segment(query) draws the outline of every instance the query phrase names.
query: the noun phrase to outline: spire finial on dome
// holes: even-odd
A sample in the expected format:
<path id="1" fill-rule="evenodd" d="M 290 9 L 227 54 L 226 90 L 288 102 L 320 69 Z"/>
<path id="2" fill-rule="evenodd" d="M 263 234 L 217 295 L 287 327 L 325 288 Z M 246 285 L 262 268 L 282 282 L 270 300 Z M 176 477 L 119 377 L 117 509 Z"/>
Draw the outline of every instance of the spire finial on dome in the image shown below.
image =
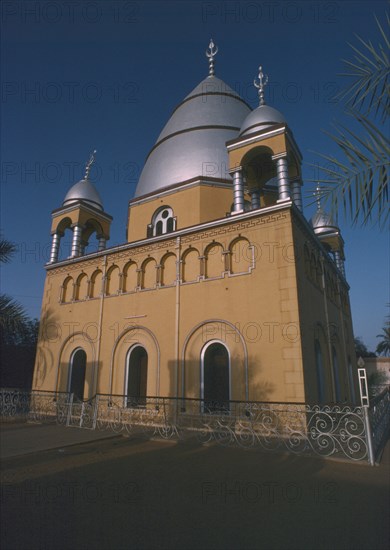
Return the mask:
<path id="1" fill-rule="evenodd" d="M 316 190 L 315 191 L 314 196 L 316 197 L 317 207 L 317 211 L 320 211 L 321 209 L 321 190 L 319 182 L 317 182 Z"/>
<path id="2" fill-rule="evenodd" d="M 87 180 L 89 179 L 89 175 L 90 169 L 95 160 L 95 155 L 97 152 L 95 149 L 91 154 L 89 159 L 87 163 L 86 162 L 85 174 L 84 179 Z"/>
<path id="3" fill-rule="evenodd" d="M 218 51 L 218 47 L 214 44 L 212 37 L 210 40 L 209 46 L 207 51 L 206 49 L 206 56 L 208 57 L 209 61 L 209 76 L 213 76 L 214 74 L 214 58 Z"/>
<path id="4" fill-rule="evenodd" d="M 264 93 L 264 89 L 268 82 L 268 75 L 264 75 L 262 71 L 262 66 L 259 66 L 259 68 L 258 81 L 254 80 L 254 86 L 259 89 L 258 90 L 259 100 L 259 105 L 265 105 Z"/>

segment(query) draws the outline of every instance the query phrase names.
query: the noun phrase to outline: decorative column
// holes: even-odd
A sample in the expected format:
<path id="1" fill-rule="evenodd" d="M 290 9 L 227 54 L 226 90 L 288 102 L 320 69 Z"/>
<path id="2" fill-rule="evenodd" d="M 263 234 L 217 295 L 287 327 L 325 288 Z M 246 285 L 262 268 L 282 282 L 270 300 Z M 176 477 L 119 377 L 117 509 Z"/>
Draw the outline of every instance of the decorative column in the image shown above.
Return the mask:
<path id="1" fill-rule="evenodd" d="M 243 180 L 242 171 L 241 167 L 239 167 L 233 171 L 233 199 L 234 201 L 233 214 L 243 212 L 244 210 L 244 187 Z"/>
<path id="2" fill-rule="evenodd" d="M 57 232 L 53 234 L 52 241 L 49 263 L 54 263 L 58 261 L 58 257 L 60 244 L 60 240 L 62 236 L 63 235 Z"/>
<path id="3" fill-rule="evenodd" d="M 301 182 L 299 178 L 292 180 L 292 197 L 293 201 L 296 206 L 301 212 L 303 211 L 303 207 L 301 189 Z"/>
<path id="4" fill-rule="evenodd" d="M 106 247 L 106 238 L 104 236 L 100 235 L 98 237 L 98 250 L 99 252 L 105 249 Z"/>
<path id="5" fill-rule="evenodd" d="M 137 275 L 137 279 L 136 290 L 138 290 L 142 288 L 142 276 L 143 272 L 142 268 L 137 268 L 136 271 Z"/>
<path id="6" fill-rule="evenodd" d="M 157 287 L 162 286 L 163 280 L 163 268 L 162 264 L 156 264 L 155 269 L 156 267 L 156 285 Z"/>
<path id="7" fill-rule="evenodd" d="M 204 280 L 206 273 L 206 258 L 204 255 L 200 255 L 199 257 L 200 265 L 200 278 L 203 278 Z"/>
<path id="8" fill-rule="evenodd" d="M 251 206 L 252 210 L 254 210 L 260 208 L 260 191 L 259 189 L 255 189 L 251 191 Z"/>
<path id="9" fill-rule="evenodd" d="M 344 262 L 342 258 L 341 254 L 339 250 L 335 250 L 334 252 L 334 256 L 335 262 L 337 267 L 344 277 L 345 277 L 345 269 Z"/>
<path id="10" fill-rule="evenodd" d="M 290 199 L 290 189 L 288 173 L 288 169 L 287 156 L 281 157 L 272 157 L 272 160 L 276 160 L 276 164 L 278 183 L 279 198 L 278 201 L 284 201 Z"/>
<path id="11" fill-rule="evenodd" d="M 73 236 L 71 248 L 71 256 L 69 257 L 74 258 L 80 256 L 81 246 L 81 239 L 82 227 L 79 225 L 75 225 L 73 228 Z"/>
<path id="12" fill-rule="evenodd" d="M 81 241 L 80 244 L 80 254 L 82 257 L 85 253 L 85 249 L 88 245 L 88 242 L 84 241 Z"/>

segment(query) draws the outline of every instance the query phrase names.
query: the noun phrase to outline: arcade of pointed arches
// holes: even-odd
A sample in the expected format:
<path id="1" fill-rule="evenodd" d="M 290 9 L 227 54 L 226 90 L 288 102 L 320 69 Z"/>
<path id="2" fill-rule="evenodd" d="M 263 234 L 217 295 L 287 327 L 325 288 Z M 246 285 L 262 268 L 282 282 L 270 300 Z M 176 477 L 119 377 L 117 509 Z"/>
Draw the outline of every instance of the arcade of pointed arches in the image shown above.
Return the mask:
<path id="1" fill-rule="evenodd" d="M 153 257 L 148 257 L 140 262 L 130 258 L 121 266 L 117 262 L 110 265 L 104 278 L 102 269 L 97 268 L 89 275 L 83 271 L 76 276 L 66 275 L 60 289 L 60 303 L 66 303 L 96 298 L 102 296 L 117 296 L 121 294 L 154 289 L 158 287 L 171 287 L 176 285 L 178 267 L 180 284 L 190 284 L 205 280 L 219 279 L 225 276 L 235 276 L 249 274 L 255 267 L 255 251 L 248 239 L 240 236 L 230 242 L 226 249 L 221 243 L 214 241 L 208 244 L 202 254 L 196 247 L 190 246 L 182 252 L 179 266 L 177 266 L 177 257 L 175 253 L 168 251 L 158 260 Z"/>

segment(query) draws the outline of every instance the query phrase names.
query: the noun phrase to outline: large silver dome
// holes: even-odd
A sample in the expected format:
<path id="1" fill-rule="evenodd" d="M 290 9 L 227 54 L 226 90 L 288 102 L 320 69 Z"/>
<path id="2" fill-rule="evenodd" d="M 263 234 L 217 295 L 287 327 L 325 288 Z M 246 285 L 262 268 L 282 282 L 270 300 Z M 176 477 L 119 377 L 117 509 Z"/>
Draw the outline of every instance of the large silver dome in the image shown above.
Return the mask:
<path id="1" fill-rule="evenodd" d="M 202 176 L 225 179 L 229 178 L 228 171 L 228 156 L 226 148 L 226 142 L 237 137 L 243 121 L 250 112 L 250 107 L 242 98 L 224 82 L 213 75 L 204 79 L 178 106 L 174 111 L 149 154 L 140 177 L 135 194 L 136 197 L 158 191 L 168 186 Z"/>
<path id="2" fill-rule="evenodd" d="M 63 202 L 63 206 L 68 206 L 76 203 L 81 200 L 89 204 L 98 209 L 103 211 L 103 206 L 101 198 L 98 192 L 93 184 L 87 179 L 83 179 L 71 187 L 65 197 Z"/>
<path id="3" fill-rule="evenodd" d="M 247 115 L 241 127 L 240 136 L 246 135 L 263 130 L 275 124 L 286 123 L 286 120 L 282 114 L 277 110 L 267 105 L 261 105 Z"/>

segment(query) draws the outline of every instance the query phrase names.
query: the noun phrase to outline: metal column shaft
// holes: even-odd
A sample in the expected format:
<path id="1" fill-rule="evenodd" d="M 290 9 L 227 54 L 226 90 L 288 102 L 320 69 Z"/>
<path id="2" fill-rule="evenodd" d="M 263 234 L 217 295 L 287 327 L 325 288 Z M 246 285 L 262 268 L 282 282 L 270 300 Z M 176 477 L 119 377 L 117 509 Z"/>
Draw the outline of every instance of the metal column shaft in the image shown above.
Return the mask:
<path id="1" fill-rule="evenodd" d="M 101 251 L 105 249 L 106 247 L 106 238 L 104 236 L 100 236 L 99 238 L 98 245 L 98 251 Z"/>
<path id="2" fill-rule="evenodd" d="M 49 263 L 54 263 L 58 261 L 58 257 L 60 244 L 61 235 L 58 233 L 54 233 L 52 239 L 52 243 L 50 257 Z"/>
<path id="3" fill-rule="evenodd" d="M 252 210 L 254 210 L 260 208 L 260 190 L 258 189 L 256 189 L 251 192 L 251 206 Z"/>
<path id="4" fill-rule="evenodd" d="M 303 210 L 302 198 L 301 189 L 301 184 L 300 180 L 297 179 L 292 182 L 292 198 L 297 208 L 302 212 Z"/>
<path id="5" fill-rule="evenodd" d="M 233 212 L 239 212 L 244 210 L 244 189 L 242 173 L 241 169 L 237 169 L 233 174 L 233 188 L 234 208 Z"/>
<path id="6" fill-rule="evenodd" d="M 286 200 L 290 199 L 290 194 L 288 172 L 288 165 L 286 156 L 281 158 L 277 158 L 276 161 L 277 174 L 278 180 L 279 200 Z"/>
<path id="7" fill-rule="evenodd" d="M 79 225 L 75 225 L 73 228 L 73 236 L 71 250 L 71 258 L 72 258 L 80 256 L 81 242 L 81 237 L 82 227 Z"/>

